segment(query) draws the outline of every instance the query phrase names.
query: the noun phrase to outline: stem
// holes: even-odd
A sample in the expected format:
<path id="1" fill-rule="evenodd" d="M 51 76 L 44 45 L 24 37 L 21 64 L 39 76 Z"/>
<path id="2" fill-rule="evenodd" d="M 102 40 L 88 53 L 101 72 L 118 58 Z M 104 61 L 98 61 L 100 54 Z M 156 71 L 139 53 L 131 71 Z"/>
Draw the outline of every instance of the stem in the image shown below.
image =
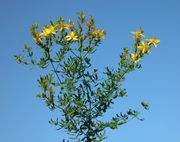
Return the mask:
<path id="1" fill-rule="evenodd" d="M 50 50 L 49 50 L 51 45 L 48 45 L 50 46 L 46 48 L 48 56 L 48 58 L 51 64 L 56 75 L 60 84 L 61 84 L 61 81 L 56 69 L 53 63 L 54 62 L 53 59 L 52 59 L 50 54 Z"/>
<path id="2" fill-rule="evenodd" d="M 59 83 L 61 83 L 61 81 L 56 69 L 55 68 L 54 64 L 53 63 L 51 58 L 50 61 L 50 62 L 56 75 L 58 79 Z"/>
<path id="3" fill-rule="evenodd" d="M 71 49 L 70 51 L 71 53 L 78 58 L 79 58 Z"/>
<path id="4" fill-rule="evenodd" d="M 92 109 L 91 102 L 92 104 L 91 100 L 90 93 L 88 88 L 86 84 L 84 84 L 88 82 L 87 81 L 85 76 L 85 72 L 84 68 L 83 63 L 84 56 L 82 56 L 82 44 L 80 47 L 79 53 L 79 57 L 77 58 L 80 58 L 80 62 L 81 66 L 83 69 L 82 73 L 81 71 L 83 79 L 84 80 L 82 80 L 86 90 L 87 94 L 87 98 L 89 103 L 89 107 L 87 108 L 88 112 L 88 114 L 87 114 L 85 122 L 87 123 L 87 131 L 85 135 L 86 141 L 84 142 L 92 142 L 92 137 L 91 139 L 92 135 L 92 130 L 91 126 L 92 120 L 92 115 L 91 111 Z"/>

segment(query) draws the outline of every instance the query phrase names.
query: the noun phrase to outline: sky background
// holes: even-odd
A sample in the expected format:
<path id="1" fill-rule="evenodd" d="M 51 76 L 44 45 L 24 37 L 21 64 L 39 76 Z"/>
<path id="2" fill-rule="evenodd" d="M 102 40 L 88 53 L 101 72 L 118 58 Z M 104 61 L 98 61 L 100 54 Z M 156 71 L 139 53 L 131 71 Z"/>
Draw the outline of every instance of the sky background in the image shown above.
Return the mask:
<path id="1" fill-rule="evenodd" d="M 93 61 L 97 67 L 101 70 L 106 66 L 116 67 L 121 52 L 123 47 L 128 47 L 132 48 L 133 42 L 132 36 L 130 32 L 135 30 L 140 27 L 144 28 L 146 37 L 151 37 L 155 36 L 161 40 L 159 47 L 154 49 L 150 55 L 145 57 L 142 62 L 143 68 L 128 75 L 124 85 L 128 92 L 128 97 L 123 100 L 118 101 L 113 107 L 104 117 L 109 116 L 115 112 L 119 112 L 130 106 L 138 109 L 140 100 L 145 100 L 150 103 L 151 109 L 147 112 L 143 112 L 141 116 L 145 118 L 144 122 L 134 120 L 125 125 L 121 126 L 118 130 L 107 130 L 108 138 L 103 142 L 133 142 L 158 142 L 179 142 L 180 140 L 180 83 L 180 49 L 179 45 L 180 37 L 180 0 L 126 0 L 53 0 L 31 0 L 27 1 L 23 0 L 0 0 L 0 39 L 1 43 L 0 52 L 0 142 L 62 142 L 62 138 L 67 138 L 67 135 L 62 131 L 56 131 L 55 127 L 47 123 L 53 116 L 53 112 L 50 112 L 43 102 L 34 96 L 39 90 L 37 80 L 41 71 L 36 69 L 32 69 L 26 66 L 16 64 L 14 60 L 13 55 L 21 53 L 25 43 L 32 44 L 32 39 L 29 32 L 29 27 L 36 21 L 39 25 L 48 24 L 50 20 L 56 20 L 60 16 L 67 20 L 70 19 L 77 20 L 77 12 L 83 10 L 87 16 L 94 15 L 96 24 L 101 29 L 106 29 L 107 35 L 105 39 L 94 56 Z"/>

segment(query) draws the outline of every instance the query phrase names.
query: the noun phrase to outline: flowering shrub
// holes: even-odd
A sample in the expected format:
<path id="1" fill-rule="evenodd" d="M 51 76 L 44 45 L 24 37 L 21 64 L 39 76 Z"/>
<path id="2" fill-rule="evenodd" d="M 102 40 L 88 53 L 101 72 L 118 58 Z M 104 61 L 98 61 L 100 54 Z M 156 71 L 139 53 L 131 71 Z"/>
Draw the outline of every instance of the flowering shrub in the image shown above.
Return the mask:
<path id="1" fill-rule="evenodd" d="M 95 53 L 102 40 L 104 39 L 106 34 L 105 30 L 101 30 L 95 26 L 94 17 L 87 18 L 82 11 L 79 13 L 77 25 L 71 19 L 67 22 L 61 17 L 55 22 L 51 21 L 49 25 L 45 25 L 41 30 L 37 23 L 33 24 L 30 30 L 34 41 L 41 51 L 38 53 L 39 59 L 35 58 L 35 53 L 29 45 L 25 45 L 25 53 L 26 57 L 22 55 L 16 55 L 15 57 L 17 62 L 27 65 L 33 65 L 48 71 L 48 74 L 40 76 L 38 80 L 39 85 L 43 92 L 37 93 L 37 97 L 42 99 L 50 110 L 60 110 L 61 114 L 59 118 L 48 121 L 59 129 L 65 129 L 71 136 L 70 138 L 74 139 L 80 142 L 82 141 L 89 142 L 101 142 L 106 138 L 105 133 L 106 128 L 116 129 L 121 125 L 127 123 L 129 119 L 136 118 L 140 119 L 138 115 L 140 113 L 136 110 L 130 109 L 125 113 L 119 112 L 110 120 L 106 122 L 99 119 L 104 116 L 103 115 L 114 102 L 114 99 L 126 97 L 126 89 L 122 88 L 122 83 L 125 79 L 125 75 L 130 72 L 141 67 L 140 61 L 142 60 L 144 56 L 150 53 L 154 45 L 156 48 L 160 40 L 155 38 L 145 39 L 143 29 L 139 29 L 132 33 L 135 41 L 133 50 L 131 52 L 129 48 L 124 48 L 119 61 L 117 69 L 109 69 L 107 66 L 104 73 L 106 78 L 100 80 L 98 70 L 91 67 L 91 60 L 90 55 Z M 140 102 L 144 109 L 149 109 L 149 106 L 147 102 Z"/>

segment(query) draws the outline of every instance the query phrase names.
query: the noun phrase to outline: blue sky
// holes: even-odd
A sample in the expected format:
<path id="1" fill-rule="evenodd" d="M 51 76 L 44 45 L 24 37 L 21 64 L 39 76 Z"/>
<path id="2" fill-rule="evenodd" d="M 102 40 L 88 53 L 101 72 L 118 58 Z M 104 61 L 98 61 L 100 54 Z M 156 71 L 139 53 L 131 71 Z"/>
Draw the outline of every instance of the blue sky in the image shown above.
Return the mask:
<path id="1" fill-rule="evenodd" d="M 0 36 L 1 41 L 0 56 L 0 110 L 0 142 L 61 142 L 63 138 L 67 138 L 67 135 L 62 131 L 56 131 L 55 127 L 51 126 L 47 121 L 54 115 L 46 107 L 43 102 L 36 98 L 35 95 L 39 90 L 38 85 L 36 81 L 40 72 L 39 70 L 27 68 L 28 67 L 16 64 L 13 57 L 16 54 L 20 53 L 25 43 L 33 43 L 29 32 L 29 28 L 35 21 L 41 25 L 49 23 L 50 20 L 56 20 L 60 16 L 67 20 L 69 19 L 76 19 L 78 11 L 83 10 L 88 15 L 94 15 L 96 23 L 101 29 L 106 29 L 107 33 L 106 39 L 104 40 L 94 58 L 94 64 L 102 70 L 105 66 L 116 66 L 118 61 L 119 55 L 124 47 L 132 47 L 133 41 L 130 32 L 140 27 L 144 28 L 147 37 L 155 36 L 161 39 L 159 47 L 153 50 L 151 54 L 142 61 L 143 68 L 128 75 L 124 85 L 127 89 L 128 93 L 128 97 L 114 105 L 114 108 L 109 111 L 108 115 L 114 112 L 118 112 L 129 106 L 133 106 L 136 108 L 141 100 L 146 100 L 150 102 L 152 108 L 147 112 L 143 112 L 142 116 L 146 119 L 143 123 L 136 120 L 131 121 L 117 130 L 107 130 L 108 138 L 104 142 L 126 141 L 127 142 L 145 142 L 160 141 L 167 142 L 172 141 L 176 142 L 180 141 L 180 122 L 180 102 L 180 63 L 179 57 L 180 49 L 179 44 L 180 34 L 180 1 L 176 0 L 152 0 L 150 1 L 142 0 L 131 1 L 113 0 L 54 0 L 50 1 L 36 0 L 27 1 L 21 0 L 1 0 L 0 9 L 0 15 L 1 19 L 0 26 L 1 31 Z"/>

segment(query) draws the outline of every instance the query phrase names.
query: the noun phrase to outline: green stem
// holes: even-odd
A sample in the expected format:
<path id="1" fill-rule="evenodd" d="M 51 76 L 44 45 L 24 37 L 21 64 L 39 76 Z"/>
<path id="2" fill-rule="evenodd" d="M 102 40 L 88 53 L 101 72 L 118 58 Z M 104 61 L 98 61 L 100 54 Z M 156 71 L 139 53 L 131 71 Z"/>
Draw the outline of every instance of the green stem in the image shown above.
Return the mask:
<path id="1" fill-rule="evenodd" d="M 52 60 L 50 58 L 50 62 L 53 68 L 53 70 L 55 73 L 58 79 L 59 83 L 61 83 L 61 81 L 56 69 L 55 68 L 55 67 Z"/>

